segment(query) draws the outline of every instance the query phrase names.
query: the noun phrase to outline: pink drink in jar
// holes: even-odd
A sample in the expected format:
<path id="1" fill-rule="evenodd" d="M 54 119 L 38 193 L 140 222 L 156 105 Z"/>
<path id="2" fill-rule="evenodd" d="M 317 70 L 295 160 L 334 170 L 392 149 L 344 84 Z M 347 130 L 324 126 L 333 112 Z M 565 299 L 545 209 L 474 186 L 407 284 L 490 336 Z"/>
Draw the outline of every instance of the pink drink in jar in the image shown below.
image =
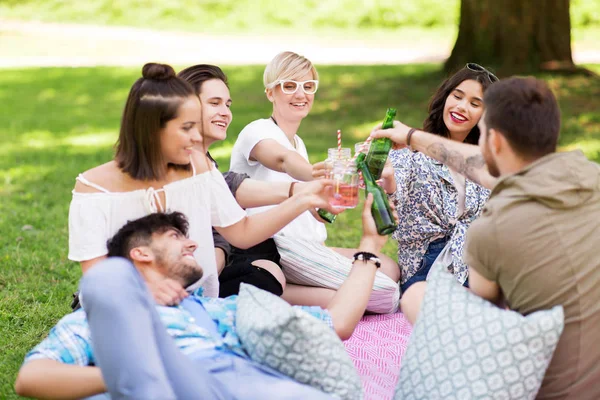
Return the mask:
<path id="1" fill-rule="evenodd" d="M 359 189 L 358 184 L 353 185 L 351 184 L 341 183 L 343 184 L 336 185 L 335 191 L 329 201 L 332 206 L 340 208 L 353 208 L 357 206 L 359 201 L 358 194 Z"/>
<path id="2" fill-rule="evenodd" d="M 345 160 L 336 160 L 333 164 L 330 178 L 334 181 L 333 193 L 329 200 L 329 202 L 332 206 L 342 208 L 353 208 L 357 206 L 359 201 L 358 194 L 358 175 L 355 162 L 351 160 L 347 159 Z"/>

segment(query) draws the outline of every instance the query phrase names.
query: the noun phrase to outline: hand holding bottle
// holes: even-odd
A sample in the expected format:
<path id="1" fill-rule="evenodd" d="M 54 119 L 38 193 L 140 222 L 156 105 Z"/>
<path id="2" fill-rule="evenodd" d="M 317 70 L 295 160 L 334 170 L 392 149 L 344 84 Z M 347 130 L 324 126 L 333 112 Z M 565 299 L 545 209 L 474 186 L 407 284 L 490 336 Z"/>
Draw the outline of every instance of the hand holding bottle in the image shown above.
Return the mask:
<path id="1" fill-rule="evenodd" d="M 385 190 L 386 194 L 391 194 L 395 192 L 397 187 L 395 179 L 393 167 L 391 163 L 388 159 L 383 170 L 381 175 L 381 179 L 376 182 Z"/>
<path id="2" fill-rule="evenodd" d="M 374 140 L 381 138 L 388 138 L 392 140 L 394 149 L 401 149 L 407 147 L 406 143 L 408 134 L 411 128 L 404 124 L 398 121 L 393 121 L 393 128 L 382 129 L 382 124 L 377 125 L 372 131 L 370 135 Z"/>
<path id="3" fill-rule="evenodd" d="M 378 138 L 372 141 L 369 147 L 369 150 L 365 160 L 367 166 L 372 176 L 375 180 L 379 180 L 383 171 L 389 152 L 393 146 L 393 142 L 388 138 L 384 137 L 382 138 Z M 396 108 L 388 108 L 382 125 L 382 129 L 388 129 L 393 127 L 393 123 L 396 112 Z"/>
<path id="4" fill-rule="evenodd" d="M 379 253 L 387 241 L 387 236 L 378 234 L 376 223 L 372 214 L 373 195 L 369 193 L 366 198 L 363 209 L 362 216 L 362 220 L 363 232 L 360 244 L 358 248 L 364 251 L 368 251 L 376 253 Z"/>
<path id="5" fill-rule="evenodd" d="M 390 205 L 387 199 L 387 196 L 382 188 L 374 180 L 365 161 L 366 157 L 364 153 L 361 153 L 357 158 L 357 164 L 362 173 L 366 188 L 366 193 L 373 196 L 372 212 L 377 228 L 377 232 L 382 235 L 391 234 L 396 228 L 397 220 L 394 209 Z"/>

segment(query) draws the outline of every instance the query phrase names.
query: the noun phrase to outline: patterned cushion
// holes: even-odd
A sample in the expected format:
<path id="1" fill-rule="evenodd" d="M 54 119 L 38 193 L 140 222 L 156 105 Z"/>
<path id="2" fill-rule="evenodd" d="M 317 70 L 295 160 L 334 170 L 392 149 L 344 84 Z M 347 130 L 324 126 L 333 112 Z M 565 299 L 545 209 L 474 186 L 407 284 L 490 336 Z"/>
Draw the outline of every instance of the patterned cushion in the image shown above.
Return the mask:
<path id="1" fill-rule="evenodd" d="M 236 318 L 236 327 L 243 346 L 254 361 L 266 365 L 299 382 L 309 385 L 343 399 L 362 399 L 361 381 L 340 339 L 331 327 L 300 309 L 291 306 L 279 297 L 250 285 L 242 284 L 240 288 Z"/>
<path id="2" fill-rule="evenodd" d="M 557 306 L 549 310 L 535 312 L 525 317 L 516 312 L 501 309 L 473 294 L 458 284 L 454 278 L 436 263 L 433 267 L 423 303 L 403 360 L 394 399 L 534 399 L 538 391 L 564 326 L 563 306 Z"/>

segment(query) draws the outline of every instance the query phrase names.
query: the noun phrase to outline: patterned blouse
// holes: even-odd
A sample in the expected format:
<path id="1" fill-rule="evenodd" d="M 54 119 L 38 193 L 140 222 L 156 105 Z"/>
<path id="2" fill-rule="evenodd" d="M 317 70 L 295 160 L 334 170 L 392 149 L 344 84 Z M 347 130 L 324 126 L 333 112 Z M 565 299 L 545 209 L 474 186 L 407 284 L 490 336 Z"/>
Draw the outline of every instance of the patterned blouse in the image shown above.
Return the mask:
<path id="1" fill-rule="evenodd" d="M 447 166 L 421 153 L 405 149 L 391 151 L 389 157 L 394 169 L 397 190 L 391 197 L 395 204 L 399 218 L 399 225 L 392 237 L 398 241 L 398 260 L 401 271 L 401 285 L 417 272 L 431 241 L 448 236 L 452 261 L 451 269 L 459 283 L 464 283 L 468 274 L 467 268 L 462 259 L 465 234 L 470 223 L 479 215 L 489 195 L 490 191 L 466 179 L 464 212 L 458 216 L 458 192 L 454 184 L 454 180 Z"/>

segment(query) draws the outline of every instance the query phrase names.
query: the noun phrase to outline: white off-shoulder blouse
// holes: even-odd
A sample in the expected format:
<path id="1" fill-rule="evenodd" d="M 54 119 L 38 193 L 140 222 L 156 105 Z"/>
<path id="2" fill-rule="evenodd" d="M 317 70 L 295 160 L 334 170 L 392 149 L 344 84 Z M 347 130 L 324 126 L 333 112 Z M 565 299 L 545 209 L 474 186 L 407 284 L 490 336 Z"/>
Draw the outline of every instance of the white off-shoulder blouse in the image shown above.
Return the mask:
<path id="1" fill-rule="evenodd" d="M 75 261 L 83 261 L 106 255 L 107 251 L 106 243 L 127 221 L 136 219 L 157 211 L 177 211 L 185 214 L 189 222 L 189 238 L 195 241 L 198 247 L 193 255 L 204 270 L 203 278 L 189 289 L 194 289 L 202 285 L 205 296 L 218 297 L 219 285 L 211 226 L 224 227 L 232 225 L 244 218 L 246 214 L 233 197 L 222 175 L 217 169 L 213 169 L 197 175 L 193 170 L 193 176 L 167 184 L 161 189 L 150 188 L 126 192 L 111 192 L 89 181 L 81 173 L 76 179 L 81 182 L 98 190 L 98 193 L 80 193 L 74 191 L 69 212 L 69 259 Z M 162 206 L 158 194 L 163 191 L 166 204 Z"/>

